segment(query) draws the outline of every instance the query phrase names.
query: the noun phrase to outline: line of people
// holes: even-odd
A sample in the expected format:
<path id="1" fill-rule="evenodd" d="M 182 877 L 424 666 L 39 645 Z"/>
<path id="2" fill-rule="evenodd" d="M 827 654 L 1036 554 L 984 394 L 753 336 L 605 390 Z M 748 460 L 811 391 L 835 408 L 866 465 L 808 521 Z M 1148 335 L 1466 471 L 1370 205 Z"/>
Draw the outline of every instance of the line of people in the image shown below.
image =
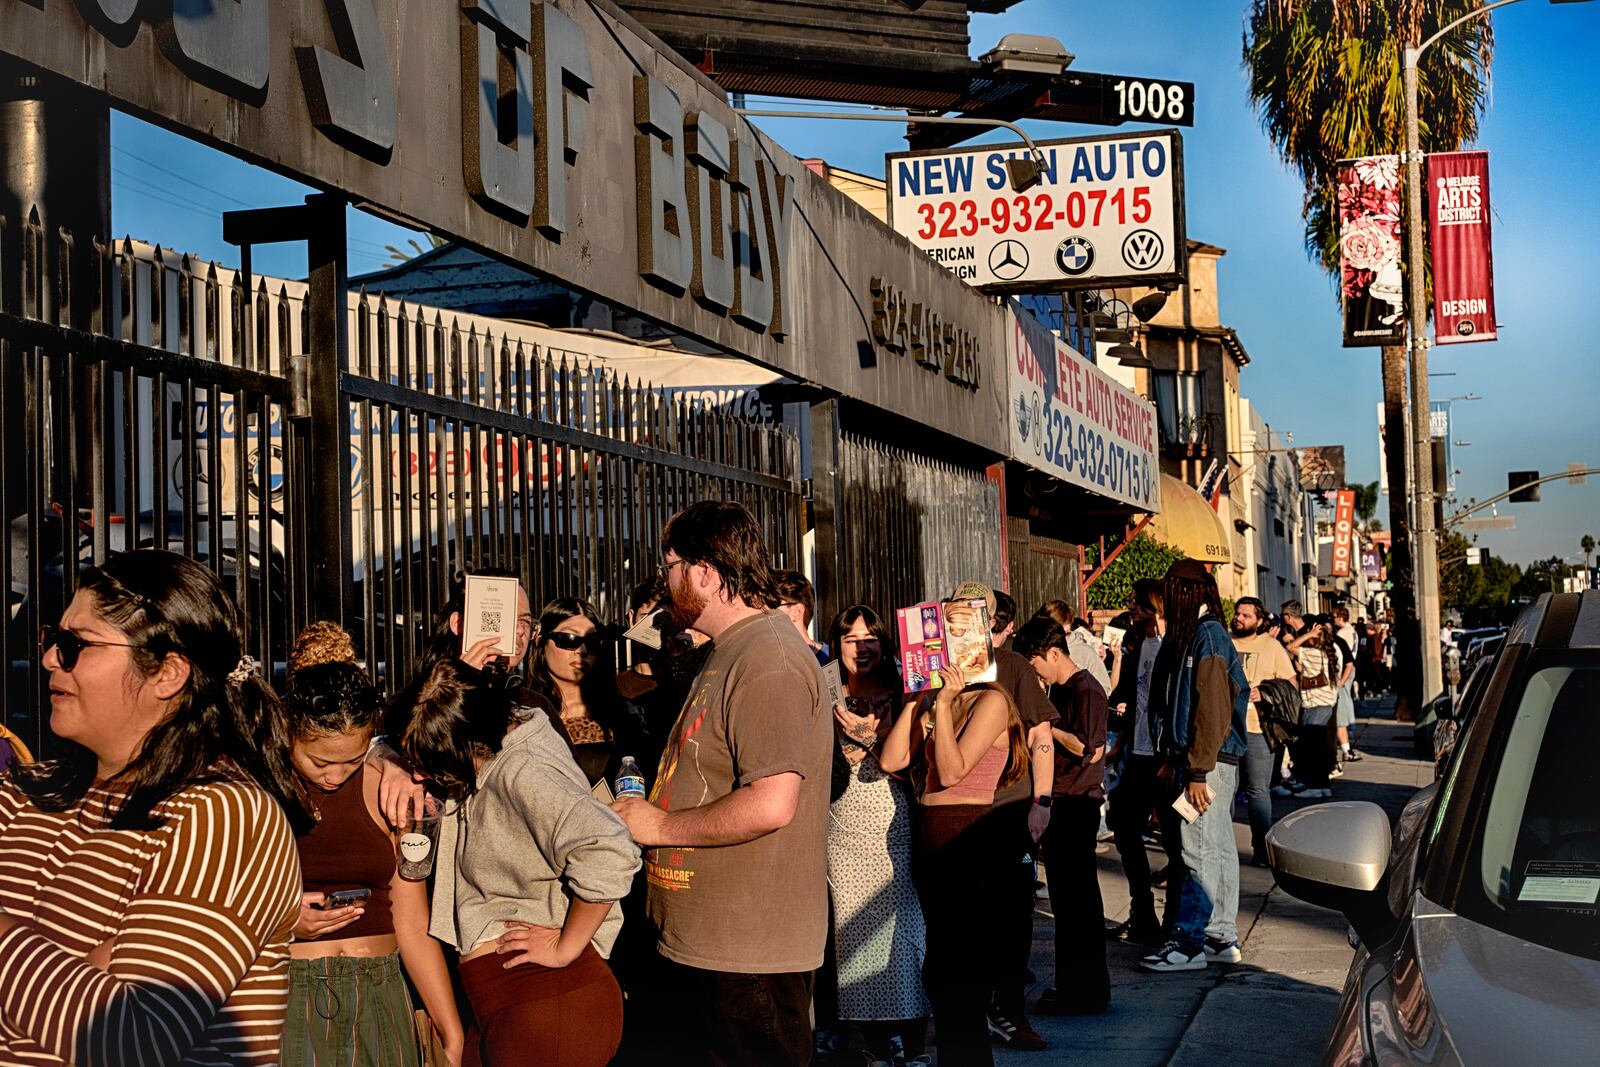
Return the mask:
<path id="1" fill-rule="evenodd" d="M 653 620 L 659 647 L 619 675 L 608 625 L 590 603 L 554 599 L 537 616 L 520 589 L 513 649 L 463 647 L 460 583 L 421 661 L 387 702 L 359 664 L 347 634 L 317 623 L 295 642 L 282 697 L 243 649 L 241 620 L 217 576 L 177 554 L 145 549 L 117 556 L 82 575 L 68 611 L 42 636 L 53 732 L 64 742 L 60 759 L 16 764 L 0 788 L 0 1061 L 26 1064 L 804 1064 L 852 1039 L 880 1063 L 992 1063 L 992 1042 L 1029 1049 L 1045 1044 L 1026 1020 L 1037 860 L 1042 861 L 1056 923 L 1055 978 L 1033 1012 L 1094 1015 L 1111 1000 L 1095 849 L 1109 783 L 1109 824 L 1127 869 L 1133 912 L 1125 935 L 1155 948 L 1144 965 L 1177 971 L 1240 959 L 1231 806 L 1242 767 L 1254 833 L 1264 746 L 1253 709 L 1260 686 L 1282 677 L 1261 636 L 1262 605 L 1244 601 L 1224 630 L 1215 582 L 1201 564 L 1181 560 L 1163 580 L 1135 586 L 1124 645 L 1107 651 L 1059 600 L 1016 627 L 1016 607 L 1002 592 L 961 583 L 950 599 L 988 602 L 997 681 L 969 687 L 956 671 L 941 688 L 908 699 L 884 616 L 867 604 L 843 610 L 812 643 L 810 590 L 799 574 L 774 572 L 758 524 L 740 504 L 706 501 L 679 512 L 663 531 L 659 571 L 632 593 L 630 623 Z M 1309 707 L 1336 663 L 1314 632 L 1295 649 Z M 1167 905 L 1157 918 L 1143 835 L 1158 820 L 1168 852 Z M 818 662 L 840 664 L 844 699 L 831 707 Z M 1317 781 L 1313 737 L 1300 737 L 1295 772 Z M 1174 816 L 1175 798 L 1193 806 L 1192 822 Z"/>

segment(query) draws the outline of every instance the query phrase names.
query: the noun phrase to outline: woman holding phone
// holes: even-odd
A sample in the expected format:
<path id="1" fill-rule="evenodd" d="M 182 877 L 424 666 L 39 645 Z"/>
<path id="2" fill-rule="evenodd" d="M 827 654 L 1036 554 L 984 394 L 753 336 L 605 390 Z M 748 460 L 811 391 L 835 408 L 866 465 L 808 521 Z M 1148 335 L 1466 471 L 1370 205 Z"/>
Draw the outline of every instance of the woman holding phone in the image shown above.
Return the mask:
<path id="1" fill-rule="evenodd" d="M 297 841 L 304 889 L 290 953 L 290 993 L 282 1047 L 283 1062 L 350 1067 L 420 1067 L 421 1055 L 405 975 L 418 990 L 449 1064 L 458 1067 L 463 1057 L 464 1035 L 442 950 L 429 934 L 427 883 L 402 878 L 396 860 L 398 834 L 390 831 L 378 809 L 379 769 L 365 760 L 383 699 L 361 669 L 351 662 L 306 663 L 301 656 L 284 701 L 288 719 L 291 764 L 311 797 L 317 824 Z"/>
<path id="2" fill-rule="evenodd" d="M 912 1060 L 924 1052 L 929 1006 L 921 978 L 925 941 L 924 921 L 912 875 L 912 796 L 908 786 L 881 768 L 877 754 L 902 699 L 902 682 L 891 655 L 892 637 L 880 617 L 869 607 L 858 605 L 843 610 L 830 627 L 828 651 L 843 673 L 844 701 L 835 709 L 836 737 L 847 775 L 829 807 L 828 882 L 833 906 L 833 931 L 839 1020 L 860 1024 L 870 1052 L 880 1061 Z"/>
<path id="3" fill-rule="evenodd" d="M 997 898 L 992 886 L 1008 857 L 996 855 L 992 836 L 977 832 L 979 824 L 991 811 L 996 789 L 1016 781 L 1029 770 L 1026 728 L 1006 692 L 987 686 L 968 687 L 961 673 L 946 665 L 940 669 L 941 688 L 905 705 L 877 754 L 879 765 L 888 773 L 909 769 L 921 785 L 913 821 L 913 873 L 926 924 L 925 986 L 932 1005 L 939 1062 L 981 1066 L 993 1063 L 986 1018 L 991 989 L 989 969 L 973 963 L 987 958 L 995 933 L 991 902 Z"/>

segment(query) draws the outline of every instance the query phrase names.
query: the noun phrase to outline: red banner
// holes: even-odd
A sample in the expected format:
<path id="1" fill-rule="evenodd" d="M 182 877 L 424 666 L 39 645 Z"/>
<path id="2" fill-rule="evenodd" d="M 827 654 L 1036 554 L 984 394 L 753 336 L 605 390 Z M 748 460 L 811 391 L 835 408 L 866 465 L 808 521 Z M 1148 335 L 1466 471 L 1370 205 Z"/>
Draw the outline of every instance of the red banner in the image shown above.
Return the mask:
<path id="1" fill-rule="evenodd" d="M 1427 157 L 1425 191 L 1429 199 L 1429 218 L 1433 273 L 1435 344 L 1497 340 L 1494 310 L 1488 160 L 1485 150 L 1431 154 Z"/>
<path id="2" fill-rule="evenodd" d="M 1349 489 L 1341 489 L 1336 495 L 1334 536 L 1331 573 L 1332 577 L 1347 577 L 1351 574 L 1353 529 L 1354 491 Z"/>

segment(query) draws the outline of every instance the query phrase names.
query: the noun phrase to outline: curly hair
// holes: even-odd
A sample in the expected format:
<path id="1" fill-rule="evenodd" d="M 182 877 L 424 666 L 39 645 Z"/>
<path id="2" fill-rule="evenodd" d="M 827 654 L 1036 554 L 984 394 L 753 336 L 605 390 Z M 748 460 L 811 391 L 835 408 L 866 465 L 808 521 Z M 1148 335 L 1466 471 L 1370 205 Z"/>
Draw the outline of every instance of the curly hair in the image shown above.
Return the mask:
<path id="1" fill-rule="evenodd" d="M 287 659 L 287 673 L 291 681 L 297 672 L 305 668 L 327 663 L 356 663 L 356 656 L 353 641 L 349 633 L 333 621 L 317 621 L 306 626 L 296 637 Z"/>

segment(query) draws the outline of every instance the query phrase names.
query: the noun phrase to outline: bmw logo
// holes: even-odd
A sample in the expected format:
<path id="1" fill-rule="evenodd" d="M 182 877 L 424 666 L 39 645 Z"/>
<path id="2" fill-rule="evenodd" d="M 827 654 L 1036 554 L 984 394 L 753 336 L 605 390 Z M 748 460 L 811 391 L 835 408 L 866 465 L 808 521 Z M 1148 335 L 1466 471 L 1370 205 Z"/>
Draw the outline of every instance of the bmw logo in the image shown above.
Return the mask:
<path id="1" fill-rule="evenodd" d="M 1062 241 L 1056 251 L 1055 257 L 1057 266 L 1063 274 L 1070 276 L 1080 276 L 1092 268 L 1095 258 L 1093 245 L 1083 236 L 1071 236 Z"/>

